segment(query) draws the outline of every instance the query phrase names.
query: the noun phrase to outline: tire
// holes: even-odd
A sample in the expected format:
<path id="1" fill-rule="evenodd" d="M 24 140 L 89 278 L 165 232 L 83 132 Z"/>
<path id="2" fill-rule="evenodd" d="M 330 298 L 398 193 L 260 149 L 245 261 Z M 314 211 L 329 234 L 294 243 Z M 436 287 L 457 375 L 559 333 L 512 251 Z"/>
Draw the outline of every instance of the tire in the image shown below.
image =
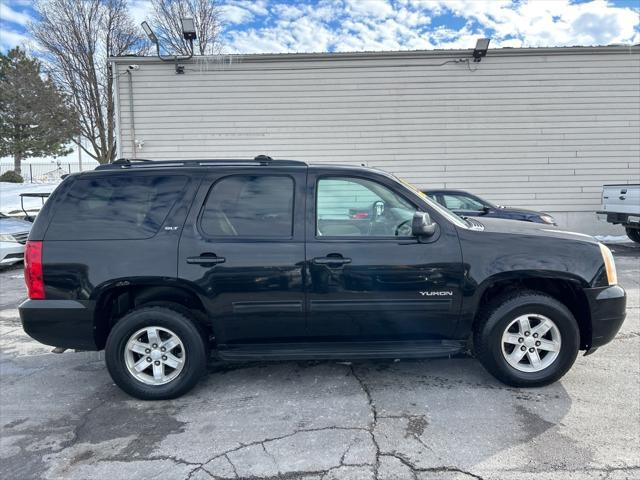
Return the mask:
<path id="1" fill-rule="evenodd" d="M 114 382 L 129 395 L 144 400 L 159 400 L 176 398 L 192 389 L 206 371 L 207 355 L 208 350 L 205 336 L 186 313 L 162 306 L 147 306 L 132 311 L 120 319 L 112 329 L 107 339 L 105 350 L 105 357 L 107 368 Z M 170 344 L 168 341 L 171 337 L 175 337 Z"/>
<path id="2" fill-rule="evenodd" d="M 473 341 L 475 354 L 485 368 L 500 381 L 513 387 L 538 387 L 550 384 L 561 378 L 572 366 L 578 354 L 580 339 L 580 333 L 576 320 L 565 305 L 544 293 L 532 291 L 521 291 L 502 296 L 491 302 L 481 311 L 474 329 Z M 528 333 L 522 331 L 523 324 L 530 326 Z M 554 326 L 544 333 L 546 328 L 550 325 Z M 516 360 L 519 355 L 524 355 L 521 360 Z M 553 347 L 557 351 L 548 351 Z M 541 347 L 535 346 L 544 343 Z"/>
<path id="3" fill-rule="evenodd" d="M 637 243 L 640 243 L 640 229 L 627 227 L 626 230 L 627 236 L 633 241 Z"/>

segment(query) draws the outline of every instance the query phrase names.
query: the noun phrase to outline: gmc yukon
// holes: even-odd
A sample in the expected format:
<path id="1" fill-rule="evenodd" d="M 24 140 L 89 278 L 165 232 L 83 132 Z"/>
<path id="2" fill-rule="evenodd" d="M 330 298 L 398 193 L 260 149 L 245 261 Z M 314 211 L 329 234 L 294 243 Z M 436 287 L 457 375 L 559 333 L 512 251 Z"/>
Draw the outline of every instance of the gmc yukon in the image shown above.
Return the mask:
<path id="1" fill-rule="evenodd" d="M 67 177 L 54 192 L 34 222 L 25 250 L 25 276 L 29 297 L 19 308 L 24 330 L 36 340 L 55 347 L 105 351 L 106 365 L 116 385 L 141 400 L 174 398 L 190 390 L 201 377 L 211 356 L 228 361 L 303 359 L 422 358 L 454 355 L 469 348 L 490 373 L 506 384 L 521 387 L 543 386 L 559 379 L 570 369 L 580 349 L 590 354 L 615 336 L 625 317 L 625 291 L 618 285 L 612 252 L 589 236 L 562 231 L 548 225 L 488 218 L 462 219 L 394 176 L 375 169 L 345 166 L 311 166 L 304 163 L 261 156 L 249 161 L 119 161 Z"/>

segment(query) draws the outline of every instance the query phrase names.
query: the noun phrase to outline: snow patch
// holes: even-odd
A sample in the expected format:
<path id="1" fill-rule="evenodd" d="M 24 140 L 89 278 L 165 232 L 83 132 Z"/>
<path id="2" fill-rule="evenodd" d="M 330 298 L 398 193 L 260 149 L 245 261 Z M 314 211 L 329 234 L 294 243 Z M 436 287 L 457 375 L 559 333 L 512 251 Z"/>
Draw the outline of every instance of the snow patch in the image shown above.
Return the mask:
<path id="1" fill-rule="evenodd" d="M 22 183 L 16 183 L 0 182 L 0 212 L 7 214 L 17 213 L 21 211 L 20 194 L 23 193 L 43 193 L 41 192 L 51 193 L 61 181 L 51 182 L 38 184 Z M 27 210 L 39 210 L 43 204 L 41 198 L 24 198 L 24 205 Z"/>
<path id="2" fill-rule="evenodd" d="M 625 235 L 620 236 L 610 235 L 596 235 L 595 237 L 598 241 L 609 244 L 632 243 L 634 242 Z"/>

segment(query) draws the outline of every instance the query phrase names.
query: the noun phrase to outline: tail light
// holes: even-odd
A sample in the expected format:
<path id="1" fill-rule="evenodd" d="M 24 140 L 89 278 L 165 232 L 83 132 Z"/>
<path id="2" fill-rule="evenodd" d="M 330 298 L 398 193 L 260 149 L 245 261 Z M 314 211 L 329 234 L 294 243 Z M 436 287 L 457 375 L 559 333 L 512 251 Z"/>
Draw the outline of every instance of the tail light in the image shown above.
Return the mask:
<path id="1" fill-rule="evenodd" d="M 45 297 L 42 262 L 42 241 L 27 241 L 24 256 L 24 266 L 25 280 L 28 291 L 28 295 L 30 299 L 44 299 Z"/>

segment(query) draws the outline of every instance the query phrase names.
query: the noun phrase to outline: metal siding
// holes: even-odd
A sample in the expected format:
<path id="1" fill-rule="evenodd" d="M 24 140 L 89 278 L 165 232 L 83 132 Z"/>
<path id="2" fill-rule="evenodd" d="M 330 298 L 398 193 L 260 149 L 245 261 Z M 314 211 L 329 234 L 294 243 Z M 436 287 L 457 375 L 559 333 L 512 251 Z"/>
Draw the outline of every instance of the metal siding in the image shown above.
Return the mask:
<path id="1" fill-rule="evenodd" d="M 567 51 L 489 55 L 479 64 L 465 63 L 436 66 L 443 58 L 386 54 L 373 59 L 365 55 L 305 57 L 301 60 L 286 55 L 267 61 L 254 57 L 226 57 L 224 62 L 203 60 L 187 63 L 185 75 L 175 75 L 173 64 L 145 60 L 133 74 L 136 139 L 145 142 L 137 157 L 155 159 L 250 158 L 260 153 L 311 162 L 364 163 L 391 171 L 423 187 L 468 189 L 500 203 L 551 211 L 592 212 L 600 206 L 601 184 L 640 182 L 640 48 L 627 49 Z M 118 81 L 119 149 L 124 157 L 132 157 L 128 92 L 128 82 Z M 116 60 L 119 75 L 137 59 Z"/>

